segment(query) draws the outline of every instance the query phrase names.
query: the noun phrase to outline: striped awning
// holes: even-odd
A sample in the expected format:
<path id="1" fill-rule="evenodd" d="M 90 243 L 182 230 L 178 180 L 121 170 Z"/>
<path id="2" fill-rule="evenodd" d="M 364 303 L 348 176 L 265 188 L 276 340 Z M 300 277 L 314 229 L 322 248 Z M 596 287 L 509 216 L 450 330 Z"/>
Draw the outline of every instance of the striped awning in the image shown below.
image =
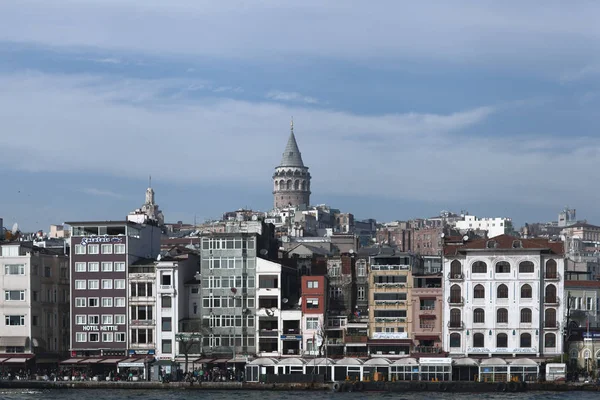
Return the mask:
<path id="1" fill-rule="evenodd" d="M 16 336 L 2 336 L 4 337 L 0 337 L 0 347 L 25 347 L 28 339 L 27 337 Z"/>
<path id="2" fill-rule="evenodd" d="M 84 359 L 82 358 L 72 358 L 70 359 L 66 359 L 68 360 L 61 361 L 61 364 L 76 364 L 82 361 Z"/>
<path id="3" fill-rule="evenodd" d="M 14 358 L 10 358 L 6 360 L 3 362 L 4 364 L 8 363 L 17 364 L 25 363 L 28 359 L 29 358 L 22 358 L 16 357 Z"/>

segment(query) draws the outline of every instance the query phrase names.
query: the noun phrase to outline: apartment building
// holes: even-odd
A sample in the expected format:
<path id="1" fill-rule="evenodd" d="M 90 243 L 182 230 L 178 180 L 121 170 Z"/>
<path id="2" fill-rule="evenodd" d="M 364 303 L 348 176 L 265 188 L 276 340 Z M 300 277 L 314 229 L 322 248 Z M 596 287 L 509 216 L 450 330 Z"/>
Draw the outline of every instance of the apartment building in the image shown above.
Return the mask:
<path id="1" fill-rule="evenodd" d="M 444 304 L 443 299 L 443 292 L 442 285 L 443 279 L 441 271 L 437 268 L 429 268 L 425 267 L 422 272 L 413 274 L 413 283 L 409 295 L 411 302 L 413 320 L 411 326 L 411 331 L 413 343 L 412 354 L 417 357 L 431 357 L 443 354 L 442 325 Z M 433 256 L 429 256 L 427 260 L 424 257 L 423 261 L 431 261 L 431 265 L 438 265 L 441 261 L 441 256 L 437 256 L 438 260 L 432 260 Z"/>
<path id="2" fill-rule="evenodd" d="M 325 321 L 325 313 L 328 307 L 327 300 L 327 286 L 328 284 L 326 276 L 301 276 L 301 293 L 302 321 L 301 325 L 303 332 L 302 342 L 303 342 L 304 355 L 313 356 L 324 355 Z"/>
<path id="3" fill-rule="evenodd" d="M 562 353 L 563 345 L 561 330 L 564 326 L 564 256 L 563 243 L 540 239 L 521 239 L 507 235 L 501 235 L 490 239 L 478 239 L 445 247 L 444 270 L 450 272 L 444 275 L 444 297 L 447 301 L 444 308 L 444 318 L 443 337 L 449 339 L 444 342 L 444 350 L 455 356 L 510 357 L 525 355 L 550 358 Z"/>
<path id="4" fill-rule="evenodd" d="M 0 309 L 3 315 L 2 327 L 0 331 L 0 357 L 3 361 L 3 368 L 33 369 L 34 365 L 40 368 L 47 367 L 56 362 L 67 354 L 69 347 L 69 259 L 62 249 L 49 249 L 37 247 L 30 242 L 3 242 L 0 247 L 0 286 L 3 292 L 0 298 Z"/>

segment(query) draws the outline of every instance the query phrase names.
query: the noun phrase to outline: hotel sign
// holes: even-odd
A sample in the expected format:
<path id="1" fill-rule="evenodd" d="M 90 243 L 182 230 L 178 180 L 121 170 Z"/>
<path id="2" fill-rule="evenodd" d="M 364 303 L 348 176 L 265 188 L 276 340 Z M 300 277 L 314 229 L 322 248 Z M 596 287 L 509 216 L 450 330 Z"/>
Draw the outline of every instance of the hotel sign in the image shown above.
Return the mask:
<path id="1" fill-rule="evenodd" d="M 123 237 L 121 236 L 95 236 L 91 237 L 86 237 L 82 238 L 80 244 L 84 246 L 90 243 L 122 243 L 123 241 Z"/>
<path id="2" fill-rule="evenodd" d="M 372 338 L 375 339 L 408 339 L 408 333 L 406 332 L 374 332 Z"/>
<path id="3" fill-rule="evenodd" d="M 118 326 L 111 326 L 105 325 L 101 326 L 95 325 L 87 325 L 82 327 L 84 331 L 118 331 Z"/>
<path id="4" fill-rule="evenodd" d="M 467 348 L 467 353 L 510 353 L 508 354 L 516 353 L 533 354 L 537 353 L 537 348 L 479 348 L 475 348 L 469 347 L 471 348 Z"/>

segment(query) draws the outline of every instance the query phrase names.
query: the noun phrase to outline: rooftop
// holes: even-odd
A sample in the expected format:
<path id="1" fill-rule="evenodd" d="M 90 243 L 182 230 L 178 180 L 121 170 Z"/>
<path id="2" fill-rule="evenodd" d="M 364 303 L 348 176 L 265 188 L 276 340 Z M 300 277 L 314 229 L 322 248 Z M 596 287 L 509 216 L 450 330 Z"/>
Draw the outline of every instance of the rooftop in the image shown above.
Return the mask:
<path id="1" fill-rule="evenodd" d="M 554 254 L 560 255 L 564 255 L 564 246 L 563 242 L 557 241 L 551 241 L 547 239 L 536 238 L 528 239 L 524 239 L 509 235 L 500 235 L 489 239 L 478 239 L 467 241 L 460 245 L 445 246 L 444 251 L 444 255 L 449 256 L 454 256 L 461 252 L 465 252 L 478 250 L 491 251 L 504 251 L 509 250 L 513 251 L 524 250 L 543 250 L 548 251 Z"/>

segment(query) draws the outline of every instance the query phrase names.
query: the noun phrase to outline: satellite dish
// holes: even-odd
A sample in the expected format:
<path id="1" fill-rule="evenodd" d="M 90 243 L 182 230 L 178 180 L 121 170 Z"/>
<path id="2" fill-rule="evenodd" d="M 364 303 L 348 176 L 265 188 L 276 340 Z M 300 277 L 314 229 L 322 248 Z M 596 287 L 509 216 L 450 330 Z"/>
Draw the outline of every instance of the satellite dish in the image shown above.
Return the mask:
<path id="1" fill-rule="evenodd" d="M 446 237 L 445 236 L 445 233 L 441 233 L 440 236 L 442 238 Z"/>
<path id="2" fill-rule="evenodd" d="M 268 250 L 264 249 L 261 249 L 259 253 L 263 256 L 266 256 L 268 254 Z"/>
<path id="3" fill-rule="evenodd" d="M 19 229 L 18 223 L 15 222 L 13 225 L 12 230 L 13 231 L 11 231 L 13 235 L 17 233 Z"/>
<path id="4" fill-rule="evenodd" d="M 162 259 L 162 255 L 160 253 L 157 257 L 157 261 L 160 261 Z"/>
<path id="5" fill-rule="evenodd" d="M 287 298 L 283 298 L 282 301 L 284 304 L 288 303 L 288 299 Z"/>
<path id="6" fill-rule="evenodd" d="M 355 250 L 354 252 L 354 249 L 350 249 L 349 252 L 350 254 L 354 254 Z"/>
<path id="7" fill-rule="evenodd" d="M 463 238 L 464 241 L 468 241 L 469 240 L 469 236 L 468 235 L 464 235 Z"/>

